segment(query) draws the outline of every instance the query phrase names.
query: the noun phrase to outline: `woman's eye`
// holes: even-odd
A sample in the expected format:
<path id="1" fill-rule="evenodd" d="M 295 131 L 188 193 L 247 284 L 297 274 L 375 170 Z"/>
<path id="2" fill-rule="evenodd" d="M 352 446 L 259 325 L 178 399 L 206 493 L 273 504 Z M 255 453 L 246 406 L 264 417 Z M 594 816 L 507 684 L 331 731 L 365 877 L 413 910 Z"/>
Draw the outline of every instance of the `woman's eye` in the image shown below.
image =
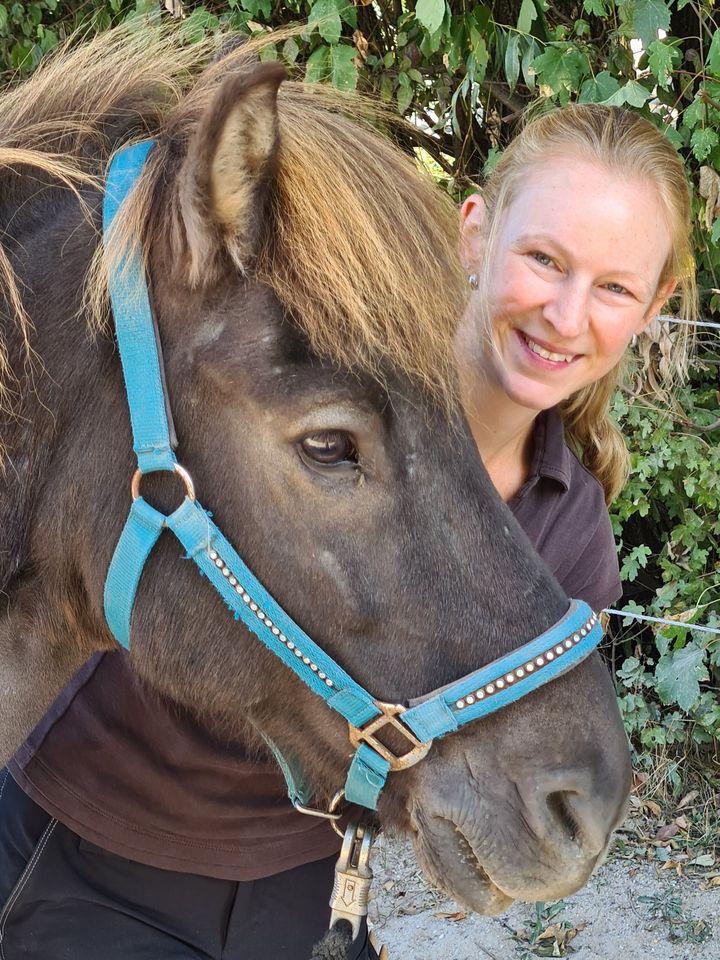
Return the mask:
<path id="1" fill-rule="evenodd" d="M 303 454 L 310 460 L 322 465 L 334 465 L 352 463 L 357 463 L 357 452 L 350 435 L 342 431 L 323 431 L 306 436 L 301 440 L 299 445 Z"/>
<path id="2" fill-rule="evenodd" d="M 534 251 L 531 256 L 540 264 L 544 266 L 551 266 L 554 262 L 551 257 L 539 251 Z"/>
<path id="3" fill-rule="evenodd" d="M 621 285 L 616 283 L 607 283 L 606 287 L 610 292 L 619 294 L 623 295 L 628 293 L 627 289 Z"/>

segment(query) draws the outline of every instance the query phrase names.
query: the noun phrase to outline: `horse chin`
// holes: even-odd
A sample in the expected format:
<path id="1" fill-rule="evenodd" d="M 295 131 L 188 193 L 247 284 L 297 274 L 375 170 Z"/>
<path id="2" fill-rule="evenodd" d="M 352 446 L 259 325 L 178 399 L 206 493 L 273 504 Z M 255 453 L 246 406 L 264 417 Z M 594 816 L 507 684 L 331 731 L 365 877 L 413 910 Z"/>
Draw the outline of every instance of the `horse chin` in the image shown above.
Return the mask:
<path id="1" fill-rule="evenodd" d="M 460 904 L 481 915 L 495 915 L 505 912 L 512 903 L 514 898 L 506 894 L 494 881 L 477 857 L 471 844 L 459 828 L 450 821 L 438 818 L 434 820 L 430 836 L 423 832 L 413 832 L 413 842 L 418 860 L 429 880 Z"/>

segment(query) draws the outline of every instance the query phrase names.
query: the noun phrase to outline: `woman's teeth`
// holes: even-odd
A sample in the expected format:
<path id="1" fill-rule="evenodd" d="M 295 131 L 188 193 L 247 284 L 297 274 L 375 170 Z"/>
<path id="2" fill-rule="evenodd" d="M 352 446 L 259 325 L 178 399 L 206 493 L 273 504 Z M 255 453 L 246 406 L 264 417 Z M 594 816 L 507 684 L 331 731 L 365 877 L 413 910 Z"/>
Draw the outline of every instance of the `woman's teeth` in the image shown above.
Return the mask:
<path id="1" fill-rule="evenodd" d="M 562 362 L 569 363 L 574 359 L 574 355 L 559 354 L 550 352 L 539 345 L 523 333 L 522 335 L 528 347 L 535 353 L 545 359 L 555 362 Z"/>

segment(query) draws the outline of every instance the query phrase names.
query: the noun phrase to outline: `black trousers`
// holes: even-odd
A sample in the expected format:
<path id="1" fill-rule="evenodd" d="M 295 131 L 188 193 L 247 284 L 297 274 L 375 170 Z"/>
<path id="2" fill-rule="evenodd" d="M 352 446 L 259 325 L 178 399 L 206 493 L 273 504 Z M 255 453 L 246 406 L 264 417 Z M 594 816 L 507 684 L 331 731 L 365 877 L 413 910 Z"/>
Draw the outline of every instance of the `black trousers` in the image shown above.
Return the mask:
<path id="1" fill-rule="evenodd" d="M 149 867 L 115 855 L 77 836 L 31 801 L 4 769 L 0 769 L 0 960 L 31 957 L 35 960 L 309 960 L 313 945 L 323 937 L 329 921 L 329 900 L 334 874 L 334 858 L 319 861 L 262 880 L 238 883 Z"/>

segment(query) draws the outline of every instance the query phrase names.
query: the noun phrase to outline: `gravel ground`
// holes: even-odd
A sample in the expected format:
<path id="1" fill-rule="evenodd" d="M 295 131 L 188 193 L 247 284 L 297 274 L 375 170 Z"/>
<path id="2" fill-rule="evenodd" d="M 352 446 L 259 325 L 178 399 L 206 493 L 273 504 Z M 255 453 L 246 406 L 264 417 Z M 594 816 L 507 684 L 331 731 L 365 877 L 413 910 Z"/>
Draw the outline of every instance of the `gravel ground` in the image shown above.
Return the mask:
<path id="1" fill-rule="evenodd" d="M 720 960 L 720 888 L 705 881 L 687 879 L 655 865 L 622 860 L 607 863 L 583 890 L 559 903 L 558 914 L 549 918 L 547 911 L 537 928 L 535 906 L 526 904 L 515 905 L 502 917 L 484 918 L 469 914 L 425 884 L 408 841 L 383 837 L 375 846 L 372 864 L 375 876 L 370 916 L 379 941 L 387 946 L 390 960 L 534 960 L 535 956 L 571 956 L 576 960 Z M 564 925 L 576 932 L 565 954 L 555 940 L 561 939 Z M 533 934 L 550 927 L 546 939 L 531 945 Z M 531 952 L 541 947 L 547 952 Z"/>

